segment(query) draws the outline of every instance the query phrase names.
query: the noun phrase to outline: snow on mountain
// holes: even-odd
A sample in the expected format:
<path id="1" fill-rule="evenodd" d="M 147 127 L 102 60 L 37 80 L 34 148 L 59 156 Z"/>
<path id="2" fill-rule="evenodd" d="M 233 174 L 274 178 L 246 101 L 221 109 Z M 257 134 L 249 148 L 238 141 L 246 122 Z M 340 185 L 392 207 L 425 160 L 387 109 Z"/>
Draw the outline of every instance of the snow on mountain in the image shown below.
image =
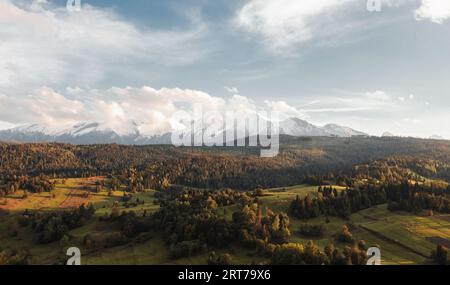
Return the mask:
<path id="1" fill-rule="evenodd" d="M 382 137 L 395 137 L 395 135 L 389 132 L 384 132 L 382 135 Z"/>
<path id="2" fill-rule="evenodd" d="M 113 133 L 119 136 L 139 135 L 138 125 L 132 121 L 127 124 L 128 125 L 123 125 L 119 127 L 113 127 L 106 124 L 102 124 L 95 122 L 85 122 L 79 123 L 75 125 L 70 129 L 65 132 L 69 133 L 74 136 L 81 136 L 92 133 Z"/>
<path id="3" fill-rule="evenodd" d="M 369 136 L 362 132 L 352 129 L 348 127 L 342 126 L 335 124 L 328 124 L 323 127 L 319 127 L 312 124 L 306 121 L 296 118 L 291 118 L 280 123 L 280 134 L 295 136 L 328 136 L 341 137 L 364 136 Z"/>
<path id="4" fill-rule="evenodd" d="M 171 144 L 171 133 L 166 132 L 157 134 L 143 133 L 139 130 L 147 130 L 145 125 L 131 121 L 118 126 L 106 123 L 92 122 L 81 122 L 74 125 L 55 128 L 34 124 L 26 125 L 7 130 L 0 131 L 0 140 L 7 141 L 34 142 L 57 142 L 77 144 L 102 144 L 113 143 L 137 145 L 152 144 Z M 321 127 L 316 126 L 306 121 L 296 118 L 291 118 L 280 122 L 279 134 L 299 137 L 304 136 L 312 137 L 317 136 L 340 137 L 362 136 L 367 135 L 347 127 L 331 124 Z M 207 126 L 203 126 L 203 132 Z M 252 136 L 256 134 L 249 134 Z"/>
<path id="5" fill-rule="evenodd" d="M 10 130 L 10 131 L 18 133 L 29 134 L 37 134 L 37 133 L 49 135 L 57 135 L 60 133 L 64 133 L 66 129 L 67 128 L 61 127 L 57 128 L 53 127 L 44 126 L 36 124 L 27 124 L 29 125 L 24 125 L 11 129 Z"/>
<path id="6" fill-rule="evenodd" d="M 170 143 L 170 138 L 167 134 L 163 135 L 148 135 L 139 133 L 139 127 L 135 122 L 130 122 L 127 127 L 113 128 L 107 124 L 95 122 L 80 122 L 70 127 L 66 126 L 57 128 L 51 128 L 35 124 L 25 125 L 17 127 L 12 129 L 0 131 L 0 140 L 11 141 L 11 140 L 23 142 L 57 142 L 79 144 L 103 144 L 114 143 L 135 145 L 150 144 L 159 144 Z"/>
<path id="7" fill-rule="evenodd" d="M 434 140 L 443 140 L 446 138 L 441 137 L 443 136 L 435 135 L 431 135 L 429 139 Z"/>
<path id="8" fill-rule="evenodd" d="M 325 125 L 322 129 L 328 133 L 328 134 L 339 137 L 344 137 L 363 136 L 368 136 L 368 135 L 362 132 L 354 130 L 354 129 L 347 127 L 341 126 L 334 124 L 327 124 L 329 125 Z"/>
<path id="9" fill-rule="evenodd" d="M 295 136 L 330 136 L 327 132 L 319 127 L 313 125 L 306 121 L 296 118 L 290 118 L 280 123 L 280 134 Z"/>

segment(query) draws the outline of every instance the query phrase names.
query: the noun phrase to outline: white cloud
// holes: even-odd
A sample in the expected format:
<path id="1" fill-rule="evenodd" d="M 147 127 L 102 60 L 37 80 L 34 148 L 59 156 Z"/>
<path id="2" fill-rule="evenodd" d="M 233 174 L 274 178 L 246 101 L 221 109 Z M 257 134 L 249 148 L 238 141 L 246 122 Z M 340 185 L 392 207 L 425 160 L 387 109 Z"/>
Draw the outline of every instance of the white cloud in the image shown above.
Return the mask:
<path id="1" fill-rule="evenodd" d="M 168 132 L 171 128 L 170 123 L 171 118 L 175 112 L 182 110 L 193 113 L 196 105 L 201 106 L 205 112 L 217 112 L 223 114 L 228 111 L 241 115 L 264 111 L 277 111 L 294 116 L 302 114 L 294 108 L 288 106 L 286 102 L 267 102 L 260 107 L 245 96 L 234 95 L 226 99 L 212 96 L 202 91 L 174 88 L 163 88 L 159 90 L 147 86 L 140 88 L 111 88 L 106 90 L 73 88 L 67 88 L 63 94 L 47 87 L 43 87 L 36 90 L 27 97 L 10 97 L 0 94 L 0 122 L 6 122 L 18 124 L 33 123 L 38 123 L 55 130 L 68 128 L 79 122 L 96 122 L 122 133 L 130 130 L 134 123 L 139 124 L 141 133 L 150 135 Z"/>
<path id="2" fill-rule="evenodd" d="M 206 51 L 197 45 L 208 30 L 198 18 L 192 17 L 192 27 L 185 30 L 163 30 L 149 29 L 143 30 L 122 18 L 112 10 L 99 8 L 84 4 L 80 12 L 70 12 L 64 7 L 57 7 L 50 4 L 34 2 L 30 7 L 30 1 L 0 0 L 0 87 L 7 88 L 22 87 L 79 85 L 88 87 L 100 81 L 138 75 L 152 66 L 183 65 L 191 63 L 202 57 Z"/>
<path id="3" fill-rule="evenodd" d="M 305 108 L 301 110 L 302 113 L 311 114 L 309 113 L 322 114 L 334 113 L 375 112 L 392 112 L 399 109 L 400 105 L 396 104 L 392 99 L 392 95 L 380 90 L 377 91 L 361 93 L 347 92 L 343 91 L 345 96 L 341 96 L 337 94 L 334 96 L 320 98 L 320 104 L 314 104 L 315 108 Z"/>
<path id="4" fill-rule="evenodd" d="M 404 118 L 403 121 L 404 123 L 411 124 L 417 124 L 423 122 L 419 119 L 414 119 L 408 118 Z"/>
<path id="5" fill-rule="evenodd" d="M 83 104 L 77 100 L 71 100 L 55 92 L 51 88 L 43 87 L 34 93 L 24 97 L 11 97 L 3 95 L 0 95 L 0 121 L 13 123 L 36 122 L 38 121 L 46 125 L 59 124 L 66 124 L 83 118 Z"/>
<path id="6" fill-rule="evenodd" d="M 353 41 L 357 38 L 355 32 L 367 30 L 395 18 L 379 20 L 378 17 L 367 17 L 363 21 L 359 16 L 366 11 L 366 0 L 303 0 L 299 1 L 285 0 L 249 0 L 238 10 L 234 20 L 234 26 L 246 32 L 251 36 L 255 36 L 262 41 L 270 52 L 280 55 L 293 55 L 299 52 L 299 47 L 304 47 L 306 43 L 312 42 L 338 44 L 342 42 Z M 413 12 L 417 20 L 428 19 L 437 23 L 442 23 L 450 17 L 450 0 L 421 0 L 421 6 Z M 382 9 L 389 7 L 398 8 L 417 2 L 419 0 L 380 0 Z M 353 32 L 351 39 L 345 38 L 348 34 Z"/>
<path id="7" fill-rule="evenodd" d="M 278 112 L 280 116 L 280 120 L 284 120 L 286 119 L 295 117 L 296 118 L 306 119 L 308 117 L 303 112 L 296 108 L 290 105 L 284 101 L 265 101 L 265 103 L 270 109 L 271 110 Z"/>
<path id="8" fill-rule="evenodd" d="M 433 22 L 441 24 L 450 17 L 450 1 L 446 0 L 422 0 L 421 6 L 415 12 L 416 19 L 420 20 L 423 19 L 428 19 Z"/>
<path id="9" fill-rule="evenodd" d="M 239 89 L 236 87 L 229 87 L 225 86 L 224 89 L 228 92 L 232 94 L 239 94 Z"/>
<path id="10" fill-rule="evenodd" d="M 342 22 L 337 25 L 333 19 L 329 15 L 336 10 L 356 1 L 357 0 L 304 0 L 300 1 L 284 0 L 251 0 L 241 8 L 236 15 L 235 22 L 238 27 L 250 33 L 261 37 L 270 50 L 274 52 L 283 52 L 290 49 L 294 46 L 309 41 L 319 35 L 328 35 L 339 32 L 338 29 L 346 26 Z"/>
<path id="11" fill-rule="evenodd" d="M 378 101 L 387 101 L 391 100 L 392 96 L 383 91 L 378 90 L 378 91 L 371 92 L 367 92 L 365 95 L 366 98 L 371 99 Z"/>

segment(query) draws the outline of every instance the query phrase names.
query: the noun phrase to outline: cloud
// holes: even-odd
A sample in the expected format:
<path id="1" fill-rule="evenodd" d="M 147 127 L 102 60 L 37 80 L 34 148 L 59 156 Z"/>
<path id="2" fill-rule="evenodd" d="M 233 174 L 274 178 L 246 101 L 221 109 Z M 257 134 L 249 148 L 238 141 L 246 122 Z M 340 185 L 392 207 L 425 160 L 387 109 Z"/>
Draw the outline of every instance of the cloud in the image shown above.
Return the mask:
<path id="1" fill-rule="evenodd" d="M 269 108 L 271 110 L 278 112 L 280 116 L 281 121 L 282 120 L 295 117 L 296 118 L 306 119 L 308 117 L 303 112 L 296 108 L 290 105 L 284 101 L 265 101 L 265 103 Z"/>
<path id="2" fill-rule="evenodd" d="M 201 59 L 207 51 L 199 46 L 199 42 L 207 32 L 207 28 L 195 14 L 191 16 L 191 26 L 184 30 L 164 30 L 147 28 L 143 30 L 122 18 L 111 9 L 104 9 L 84 4 L 80 12 L 70 12 L 64 7 L 58 7 L 45 2 L 25 1 L 0 0 L 0 87 L 7 88 L 37 86 L 90 86 L 99 82 L 116 78 L 139 76 L 147 71 L 149 67 L 186 65 Z"/>
<path id="3" fill-rule="evenodd" d="M 239 91 L 237 87 L 229 87 L 225 86 L 224 89 L 228 92 L 232 94 L 238 94 L 239 92 Z"/>
<path id="4" fill-rule="evenodd" d="M 414 119 L 408 118 L 404 118 L 403 121 L 404 123 L 413 124 L 417 124 L 423 122 L 419 119 Z"/>
<path id="5" fill-rule="evenodd" d="M 0 121 L 13 123 L 36 122 L 38 121 L 47 125 L 70 123 L 83 118 L 83 104 L 77 100 L 71 100 L 55 92 L 51 88 L 43 87 L 35 92 L 35 93 L 25 97 L 11 97 L 3 95 L 0 95 Z"/>
<path id="6" fill-rule="evenodd" d="M 380 25 L 386 25 L 388 21 L 392 21 L 396 18 L 384 18 L 381 22 L 378 17 L 369 17 L 361 18 L 361 13 L 370 13 L 365 11 L 367 2 L 359 0 L 304 0 L 300 1 L 284 0 L 248 0 L 237 12 L 233 21 L 235 27 L 245 32 L 252 37 L 255 37 L 264 44 L 269 51 L 277 55 L 289 56 L 298 54 L 301 48 L 305 48 L 307 43 L 326 44 L 330 43 L 334 45 L 345 42 L 358 40 L 358 32 L 366 31 Z M 437 23 L 442 23 L 450 17 L 450 0 L 421 0 L 421 6 L 413 12 L 417 20 L 428 19 Z M 412 7 L 409 5 L 419 0 L 380 0 L 382 10 L 386 7 L 400 8 L 404 6 Z M 351 37 L 347 36 L 351 33 Z"/>
<path id="7" fill-rule="evenodd" d="M 417 20 L 428 19 L 433 22 L 441 24 L 450 17 L 450 1 L 446 0 L 422 0 L 421 6 L 415 12 L 415 16 Z"/>
<path id="8" fill-rule="evenodd" d="M 161 134 L 171 130 L 171 119 L 175 112 L 182 110 L 195 115 L 195 107 L 199 106 L 206 112 L 216 112 L 221 114 L 230 111 L 239 116 L 264 111 L 278 111 L 290 116 L 301 116 L 300 112 L 286 103 L 274 101 L 259 105 L 245 96 L 233 95 L 227 98 L 214 97 L 202 91 L 176 88 L 167 88 L 155 89 L 151 87 L 145 86 L 141 88 L 128 87 L 124 88 L 111 88 L 106 90 L 94 89 L 68 88 L 63 92 L 59 92 L 47 87 L 39 88 L 25 97 L 10 97 L 0 94 L 0 122 L 19 124 L 33 123 L 41 124 L 50 129 L 59 130 L 69 128 L 79 122 L 96 122 L 122 133 L 130 130 L 135 124 L 139 126 L 141 133 L 148 135 Z"/>
<path id="9" fill-rule="evenodd" d="M 368 92 L 363 96 L 369 99 L 372 99 L 376 101 L 387 101 L 391 100 L 392 96 L 383 91 L 377 90 L 379 91 L 369 92 Z"/>
<path id="10" fill-rule="evenodd" d="M 315 108 L 305 108 L 300 111 L 303 113 L 309 114 L 312 113 L 321 113 L 325 114 L 330 113 L 343 113 L 366 112 L 381 112 L 398 110 L 399 106 L 392 99 L 392 95 L 387 93 L 384 91 L 377 90 L 372 92 L 358 93 L 344 92 L 345 96 L 336 95 L 331 97 L 323 97 L 318 103 L 314 104 Z"/>
<path id="11" fill-rule="evenodd" d="M 239 10 L 234 21 L 236 26 L 253 35 L 260 37 L 270 50 L 276 53 L 283 52 L 291 50 L 295 46 L 307 42 L 315 38 L 332 34 L 339 33 L 339 27 L 346 28 L 342 22 L 336 25 L 335 20 L 329 14 L 357 0 L 304 0 L 300 1 L 284 0 L 251 0 Z"/>

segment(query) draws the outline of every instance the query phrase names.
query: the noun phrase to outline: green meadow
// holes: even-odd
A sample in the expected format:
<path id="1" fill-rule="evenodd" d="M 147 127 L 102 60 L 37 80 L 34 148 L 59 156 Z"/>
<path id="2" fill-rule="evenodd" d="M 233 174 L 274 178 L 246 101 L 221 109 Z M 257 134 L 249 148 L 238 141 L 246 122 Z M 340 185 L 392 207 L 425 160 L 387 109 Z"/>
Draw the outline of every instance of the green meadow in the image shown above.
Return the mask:
<path id="1" fill-rule="evenodd" d="M 205 264 L 209 254 L 200 254 L 189 258 L 171 259 L 165 236 L 159 232 L 151 233 L 124 246 L 91 251 L 84 248 L 83 239 L 87 234 L 98 235 L 119 231 L 119 227 L 115 222 L 99 221 L 100 218 L 111 213 L 112 206 L 118 203 L 120 211 L 134 211 L 138 215 L 155 212 L 159 207 L 154 201 L 155 191 L 151 190 L 134 194 L 130 202 L 122 202 L 123 190 L 110 193 L 103 191 L 87 195 L 87 189 L 93 182 L 82 179 L 68 179 L 63 183 L 59 182 L 52 194 L 29 194 L 25 199 L 21 190 L 7 197 L 1 206 L 4 211 L 0 215 L 0 244 L 2 248 L 28 249 L 35 264 L 53 264 L 63 262 L 67 248 L 73 246 L 79 247 L 82 252 L 82 263 L 107 265 L 112 264 L 122 264 L 126 265 L 137 264 Z M 430 253 L 437 245 L 431 241 L 436 237 L 450 240 L 450 215 L 435 214 L 430 216 L 399 212 L 393 213 L 388 211 L 385 204 L 352 214 L 349 220 L 333 217 L 326 221 L 323 217 L 307 220 L 291 219 L 290 227 L 291 235 L 290 242 L 305 243 L 311 239 L 299 234 L 298 230 L 301 224 L 323 225 L 324 233 L 322 237 L 312 239 L 321 248 L 332 242 L 342 249 L 346 245 L 336 241 L 336 236 L 344 225 L 350 225 L 354 237 L 365 241 L 367 245 L 380 247 L 383 264 L 425 264 Z M 22 227 L 18 224 L 18 217 L 25 209 L 44 211 L 78 206 L 85 203 L 93 203 L 97 210 L 94 218 L 81 227 L 69 232 L 69 241 L 65 244 L 58 242 L 43 245 L 36 242 L 34 233 L 30 226 Z M 276 211 L 287 211 L 290 203 L 297 196 L 316 195 L 318 187 L 306 185 L 295 186 L 266 190 L 259 199 L 263 207 Z M 233 245 L 225 251 L 232 254 L 234 264 L 264 263 L 269 261 L 252 251 Z M 236 205 L 217 209 L 230 220 Z M 341 191 L 345 188 L 335 186 Z M 133 203 L 138 200 L 142 203 Z"/>

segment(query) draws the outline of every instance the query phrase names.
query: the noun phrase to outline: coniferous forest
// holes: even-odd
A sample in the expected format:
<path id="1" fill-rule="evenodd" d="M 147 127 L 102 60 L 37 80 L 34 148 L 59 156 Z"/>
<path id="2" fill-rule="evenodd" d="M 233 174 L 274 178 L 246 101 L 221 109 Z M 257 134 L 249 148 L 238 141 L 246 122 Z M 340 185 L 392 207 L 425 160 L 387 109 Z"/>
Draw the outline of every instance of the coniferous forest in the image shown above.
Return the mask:
<path id="1" fill-rule="evenodd" d="M 450 236 L 450 142 L 400 138 L 296 138 L 283 136 L 280 155 L 269 159 L 259 157 L 258 148 L 180 148 L 169 146 L 139 146 L 0 143 L 0 264 L 64 264 L 67 259 L 65 249 L 75 246 L 83 250 L 83 264 L 200 264 L 221 265 L 244 264 L 303 265 L 365 265 L 370 258 L 366 251 L 372 247 L 380 248 L 384 264 L 447 264 Z"/>

